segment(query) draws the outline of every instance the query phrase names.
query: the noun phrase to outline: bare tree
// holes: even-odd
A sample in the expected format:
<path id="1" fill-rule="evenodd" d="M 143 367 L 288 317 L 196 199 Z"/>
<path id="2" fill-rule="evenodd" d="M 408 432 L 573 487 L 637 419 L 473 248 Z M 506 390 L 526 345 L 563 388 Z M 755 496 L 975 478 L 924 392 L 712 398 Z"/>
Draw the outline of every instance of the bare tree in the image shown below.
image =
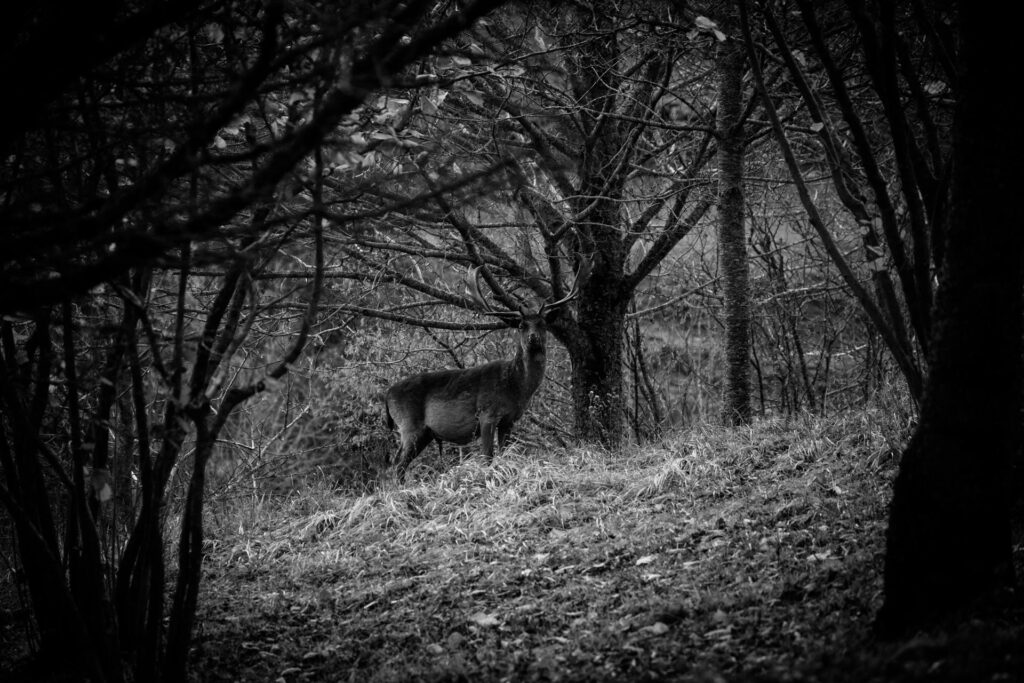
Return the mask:
<path id="1" fill-rule="evenodd" d="M 201 4 L 107 3 L 101 11 L 66 12 L 63 3 L 41 3 L 10 14 L 1 69 L 24 94 L 24 110 L 8 107 L 3 114 L 0 225 L 0 506 L 12 519 L 44 663 L 89 680 L 184 680 L 201 575 L 206 468 L 219 437 L 238 405 L 273 385 L 303 353 L 324 287 L 324 186 L 332 171 L 322 145 L 376 90 L 404 79 L 411 65 L 498 3 L 477 1 L 450 12 L 434 3 L 292 4 L 234 1 Z M 283 248 L 299 237 L 309 242 L 310 268 L 276 292 L 258 287 L 260 273 L 275 266 Z M 180 514 L 175 581 L 168 610 L 164 536 L 168 512 Z M 175 472 L 187 482 L 182 510 L 168 510 Z M 277 330 L 283 339 L 254 344 L 251 335 L 256 328 Z M 73 59 L 52 48 L 57 43 L 76 47 Z M 294 319 L 283 316 L 289 302 L 301 312 Z"/>
<path id="2" fill-rule="evenodd" d="M 401 307 L 443 305 L 473 310 L 472 301 L 455 288 L 469 266 L 484 266 L 485 283 L 501 306 L 515 311 L 522 302 L 563 296 L 581 257 L 593 258 L 591 277 L 581 283 L 575 311 L 567 309 L 550 321 L 549 331 L 569 351 L 574 431 L 577 437 L 615 446 L 623 435 L 625 332 L 629 304 L 638 287 L 706 216 L 716 197 L 707 166 L 715 151 L 712 54 L 715 39 L 711 32 L 693 28 L 694 15 L 679 15 L 669 4 L 599 2 L 587 7 L 516 6 L 494 17 L 463 41 L 461 53 L 439 58 L 427 76 L 439 78 L 438 89 L 410 102 L 399 126 L 379 133 L 391 147 L 411 147 L 406 161 L 398 150 L 390 153 L 396 175 L 359 197 L 338 198 L 338 219 L 353 215 L 375 192 L 398 202 L 412 190 L 432 192 L 436 211 L 393 210 L 384 221 L 370 215 L 349 234 L 352 277 L 401 286 L 407 294 Z M 368 300 L 350 309 L 422 325 L 424 319 Z M 504 184 L 457 185 L 466 169 L 482 172 L 500 167 Z M 410 162 L 418 154 L 420 168 Z"/>
<path id="3" fill-rule="evenodd" d="M 782 100 L 778 93 L 764 93 L 764 103 L 776 116 L 775 133 L 812 224 L 900 368 L 912 395 L 919 400 L 930 339 L 934 276 L 942 261 L 945 226 L 949 217 L 948 188 L 950 173 L 949 139 L 953 69 L 950 59 L 955 52 L 947 21 L 949 4 L 832 2 L 823 4 L 796 0 L 794 12 L 776 11 L 766 3 L 758 3 L 757 19 L 786 68 L 796 99 Z M 806 184 L 808 170 L 826 172 L 852 223 L 860 230 L 863 247 L 861 262 L 852 261 L 835 247 L 837 228 L 825 224 Z M 814 159 L 798 153 L 797 149 L 814 149 Z M 862 285 L 860 272 L 870 277 L 870 286 Z"/>

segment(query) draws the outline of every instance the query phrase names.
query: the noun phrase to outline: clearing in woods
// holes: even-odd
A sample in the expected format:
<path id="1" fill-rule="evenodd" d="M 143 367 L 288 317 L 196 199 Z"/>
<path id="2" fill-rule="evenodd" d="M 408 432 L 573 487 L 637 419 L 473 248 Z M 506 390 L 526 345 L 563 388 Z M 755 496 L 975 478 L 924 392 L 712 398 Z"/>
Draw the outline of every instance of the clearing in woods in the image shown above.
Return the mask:
<path id="1" fill-rule="evenodd" d="M 524 453 L 514 449 L 487 468 L 476 457 L 439 473 L 430 470 L 427 457 L 401 487 L 393 481 L 368 494 L 345 493 L 323 484 L 277 499 L 213 504 L 193 670 L 197 681 L 280 681 L 817 680 L 1024 680 L 1023 611 L 1019 596 L 978 608 L 975 618 L 898 643 L 879 644 L 871 636 L 871 621 L 880 603 L 886 510 L 897 457 L 908 430 L 881 413 L 862 412 L 839 417 L 760 421 L 750 429 L 699 428 L 621 455 L 582 449 Z"/>

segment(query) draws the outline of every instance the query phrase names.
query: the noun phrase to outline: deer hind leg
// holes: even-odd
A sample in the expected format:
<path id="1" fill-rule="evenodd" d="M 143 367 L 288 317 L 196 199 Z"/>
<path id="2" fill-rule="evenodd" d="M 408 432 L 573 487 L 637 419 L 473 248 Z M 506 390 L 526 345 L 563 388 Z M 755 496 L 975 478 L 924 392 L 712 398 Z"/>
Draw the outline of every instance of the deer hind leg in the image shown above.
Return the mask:
<path id="1" fill-rule="evenodd" d="M 488 464 L 493 463 L 494 435 L 494 422 L 488 420 L 479 422 L 480 441 L 481 449 L 485 457 Z"/>
<path id="2" fill-rule="evenodd" d="M 424 427 L 420 431 L 406 434 L 402 434 L 401 446 L 396 457 L 397 470 L 400 480 L 404 480 L 404 477 L 410 463 L 431 441 L 435 439 L 435 436 L 428 428 Z"/>
<path id="3" fill-rule="evenodd" d="M 504 451 L 511 434 L 513 423 L 511 420 L 501 420 L 497 426 L 498 448 L 499 455 Z"/>

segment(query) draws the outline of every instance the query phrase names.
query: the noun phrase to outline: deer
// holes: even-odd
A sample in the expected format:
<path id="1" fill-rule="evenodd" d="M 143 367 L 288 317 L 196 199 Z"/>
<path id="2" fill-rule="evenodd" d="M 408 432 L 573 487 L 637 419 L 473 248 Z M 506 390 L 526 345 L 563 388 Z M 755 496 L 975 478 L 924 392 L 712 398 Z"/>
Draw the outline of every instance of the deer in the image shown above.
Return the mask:
<path id="1" fill-rule="evenodd" d="M 424 372 L 402 379 L 388 388 L 384 396 L 385 418 L 388 429 L 398 432 L 399 446 L 392 460 L 401 481 L 410 464 L 431 442 L 436 440 L 440 451 L 443 441 L 465 446 L 479 436 L 481 450 L 488 464 L 493 462 L 495 432 L 497 436 L 499 454 L 504 450 L 514 425 L 524 414 L 531 399 L 540 387 L 546 368 L 547 323 L 554 311 L 579 296 L 579 283 L 589 274 L 589 261 L 583 261 L 567 295 L 556 301 L 542 303 L 535 312 L 522 305 L 515 311 L 494 309 L 480 293 L 480 267 L 470 268 L 467 277 L 467 287 L 471 297 L 485 312 L 510 322 L 517 322 L 517 342 L 515 356 L 463 369 L 447 369 Z"/>

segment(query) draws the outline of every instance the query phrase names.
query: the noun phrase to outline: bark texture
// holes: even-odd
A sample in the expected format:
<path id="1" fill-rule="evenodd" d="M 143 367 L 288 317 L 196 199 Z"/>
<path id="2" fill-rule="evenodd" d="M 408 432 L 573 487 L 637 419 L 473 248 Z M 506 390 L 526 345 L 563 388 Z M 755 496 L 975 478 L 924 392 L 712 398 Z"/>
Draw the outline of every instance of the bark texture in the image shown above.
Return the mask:
<path id="1" fill-rule="evenodd" d="M 719 89 L 718 133 L 719 191 L 718 207 L 719 257 L 724 283 L 726 315 L 726 357 L 727 373 L 722 415 L 727 424 L 747 424 L 751 417 L 749 359 L 750 335 L 749 267 L 747 258 L 744 213 L 743 168 L 744 136 L 742 121 L 742 81 L 745 49 L 740 41 L 730 38 L 719 45 L 718 67 L 720 80 Z"/>

